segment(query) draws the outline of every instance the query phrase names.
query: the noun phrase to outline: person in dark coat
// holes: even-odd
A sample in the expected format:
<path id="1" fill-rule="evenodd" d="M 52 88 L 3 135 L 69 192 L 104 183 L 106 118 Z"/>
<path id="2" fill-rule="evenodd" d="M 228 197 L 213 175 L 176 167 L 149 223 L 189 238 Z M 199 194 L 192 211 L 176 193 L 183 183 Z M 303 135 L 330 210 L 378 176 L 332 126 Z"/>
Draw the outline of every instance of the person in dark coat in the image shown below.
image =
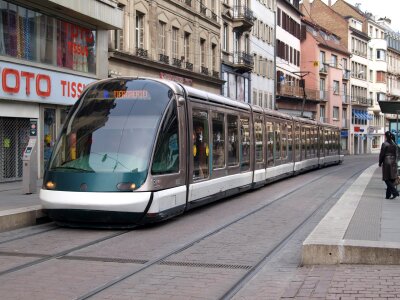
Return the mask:
<path id="1" fill-rule="evenodd" d="M 394 140 L 394 135 L 388 130 L 385 134 L 385 141 L 382 145 L 379 157 L 379 167 L 383 166 L 382 167 L 382 178 L 385 182 L 387 186 L 386 193 L 386 199 L 393 199 L 399 196 L 399 193 L 395 185 L 395 180 L 397 177 L 397 147 Z"/>

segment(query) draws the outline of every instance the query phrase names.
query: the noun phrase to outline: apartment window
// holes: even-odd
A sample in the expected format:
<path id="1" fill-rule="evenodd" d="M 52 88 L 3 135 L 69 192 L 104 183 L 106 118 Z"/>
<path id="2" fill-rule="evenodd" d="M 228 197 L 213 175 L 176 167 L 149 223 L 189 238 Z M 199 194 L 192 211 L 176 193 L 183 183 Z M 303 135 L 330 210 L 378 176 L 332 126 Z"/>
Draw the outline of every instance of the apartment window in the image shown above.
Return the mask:
<path id="1" fill-rule="evenodd" d="M 281 10 L 279 7 L 277 10 L 277 25 L 280 26 L 281 26 Z"/>
<path id="2" fill-rule="evenodd" d="M 206 65 L 206 40 L 204 39 L 200 39 L 200 60 L 201 58 L 200 65 L 203 67 L 207 66 Z"/>
<path id="3" fill-rule="evenodd" d="M 321 51 L 320 52 L 320 68 L 321 70 L 324 66 L 325 62 L 325 52 Z"/>
<path id="4" fill-rule="evenodd" d="M 179 47 L 178 43 L 179 29 L 175 27 L 173 27 L 172 30 L 172 57 L 176 59 L 178 58 L 178 51 Z"/>
<path id="5" fill-rule="evenodd" d="M 385 50 L 379 49 L 376 50 L 377 56 L 377 60 L 385 60 Z"/>
<path id="6" fill-rule="evenodd" d="M 186 62 L 190 62 L 190 33 L 186 32 L 184 34 L 184 54 L 185 60 Z"/>
<path id="7" fill-rule="evenodd" d="M 159 24 L 159 48 L 160 54 L 166 55 L 166 23 L 160 21 Z"/>
<path id="8" fill-rule="evenodd" d="M 320 121 L 322 122 L 326 121 L 324 120 L 325 118 L 325 106 L 320 106 Z"/>
<path id="9" fill-rule="evenodd" d="M 386 83 L 386 73 L 383 71 L 377 71 L 376 74 L 377 75 L 376 78 L 376 82 L 382 83 Z"/>
<path id="10" fill-rule="evenodd" d="M 136 47 L 139 48 L 144 49 L 144 14 L 141 14 L 143 13 L 137 11 L 136 13 L 135 32 L 136 33 L 135 40 Z"/>
<path id="11" fill-rule="evenodd" d="M 331 58 L 332 62 L 332 66 L 336 68 L 338 67 L 338 59 L 336 55 L 332 55 Z"/>
<path id="12" fill-rule="evenodd" d="M 333 83 L 333 93 L 337 95 L 338 93 L 339 95 L 339 81 L 334 80 Z"/>
<path id="13" fill-rule="evenodd" d="M 342 68 L 345 70 L 349 69 L 348 68 L 348 62 L 346 58 L 343 58 L 342 61 Z"/>
<path id="14" fill-rule="evenodd" d="M 250 54 L 250 42 L 249 35 L 245 35 L 244 40 L 244 52 L 248 54 L 249 52 Z"/>
<path id="15" fill-rule="evenodd" d="M 326 79 L 322 78 L 320 80 L 320 99 L 324 99 L 325 97 L 325 91 L 326 89 L 325 84 L 326 86 L 325 80 Z"/>
<path id="16" fill-rule="evenodd" d="M 228 25 L 225 23 L 224 22 L 223 29 L 223 38 L 222 36 L 223 40 L 222 39 L 223 46 L 223 51 L 228 51 Z"/>
<path id="17" fill-rule="evenodd" d="M 338 120 L 339 118 L 339 107 L 334 106 L 333 109 L 333 118 L 334 120 Z"/>
<path id="18" fill-rule="evenodd" d="M 212 44 L 212 50 L 211 48 L 212 54 L 212 67 L 213 71 L 216 71 L 217 69 L 217 48 L 216 44 Z"/>

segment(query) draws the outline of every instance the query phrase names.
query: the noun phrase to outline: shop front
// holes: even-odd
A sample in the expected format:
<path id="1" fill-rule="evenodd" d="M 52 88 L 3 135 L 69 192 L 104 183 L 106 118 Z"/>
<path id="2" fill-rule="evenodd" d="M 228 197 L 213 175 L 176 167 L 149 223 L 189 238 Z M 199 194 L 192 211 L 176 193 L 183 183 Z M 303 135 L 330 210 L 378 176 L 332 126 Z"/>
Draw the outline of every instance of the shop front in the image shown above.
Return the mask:
<path id="1" fill-rule="evenodd" d="M 22 176 L 22 153 L 29 140 L 29 131 L 31 122 L 36 121 L 38 128 L 38 143 L 39 178 L 43 173 L 43 169 L 51 154 L 58 133 L 70 107 L 74 104 L 87 84 L 92 83 L 95 79 L 23 65 L 0 61 L 0 134 L 1 147 L 0 152 L 0 182 L 19 180 Z"/>
<path id="2" fill-rule="evenodd" d="M 76 102 L 86 85 L 98 79 L 97 60 L 97 54 L 102 49 L 97 49 L 98 38 L 98 31 L 95 26 L 78 24 L 49 14 L 5 1 L 0 0 L 0 183 L 22 179 L 22 154 L 29 139 L 29 131 L 32 123 L 37 124 L 38 160 L 39 164 L 38 177 L 42 176 L 44 167 L 50 156 L 58 133 L 70 107 Z M 103 64 L 107 68 L 109 64 Z"/>

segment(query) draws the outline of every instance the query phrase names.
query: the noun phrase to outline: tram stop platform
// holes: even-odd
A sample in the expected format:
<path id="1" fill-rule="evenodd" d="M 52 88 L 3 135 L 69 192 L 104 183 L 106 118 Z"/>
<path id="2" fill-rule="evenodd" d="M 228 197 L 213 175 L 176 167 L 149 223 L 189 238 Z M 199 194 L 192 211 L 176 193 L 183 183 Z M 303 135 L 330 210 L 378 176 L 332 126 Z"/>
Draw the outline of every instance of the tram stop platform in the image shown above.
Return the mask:
<path id="1" fill-rule="evenodd" d="M 365 170 L 342 196 L 315 228 L 303 243 L 302 254 L 302 265 L 329 264 L 374 264 L 378 265 L 391 264 L 400 264 L 400 197 L 393 199 L 385 199 L 385 184 L 382 180 L 382 172 L 377 163 Z"/>
<path id="2" fill-rule="evenodd" d="M 7 183 L 0 183 L 0 232 L 37 224 L 47 220 L 46 216 L 42 212 L 39 197 L 39 193 L 42 182 L 42 180 L 37 180 L 37 193 L 33 194 L 23 194 L 22 189 L 22 181 L 11 182 Z"/>

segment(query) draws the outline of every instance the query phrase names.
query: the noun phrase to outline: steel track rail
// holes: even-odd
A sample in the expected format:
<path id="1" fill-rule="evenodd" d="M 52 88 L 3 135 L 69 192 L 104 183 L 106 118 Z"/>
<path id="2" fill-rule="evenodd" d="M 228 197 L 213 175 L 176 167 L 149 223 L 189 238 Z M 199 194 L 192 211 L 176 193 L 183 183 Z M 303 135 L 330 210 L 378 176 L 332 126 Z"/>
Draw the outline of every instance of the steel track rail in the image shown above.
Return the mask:
<path id="1" fill-rule="evenodd" d="M 0 245 L 3 244 L 8 243 L 13 241 L 22 239 L 30 237 L 44 233 L 55 230 L 62 229 L 59 227 L 54 226 L 54 227 L 44 229 L 40 231 L 32 233 L 19 236 L 13 238 L 7 239 L 0 241 Z M 48 225 L 50 225 L 49 223 Z"/>
<path id="2" fill-rule="evenodd" d="M 347 183 L 346 181 L 336 189 L 336 190 L 323 200 L 323 202 L 313 211 L 296 227 L 289 233 L 280 241 L 274 245 L 272 249 L 267 253 L 243 276 L 219 299 L 226 300 L 230 299 L 246 285 L 265 265 L 275 255 L 293 238 L 295 234 L 299 232 L 317 213 L 321 211 L 328 201 L 338 193 Z M 354 178 L 363 172 L 368 168 L 365 168 L 355 173 L 348 178 L 348 180 Z"/>
<path id="3" fill-rule="evenodd" d="M 101 238 L 92 241 L 63 251 L 59 252 L 55 254 L 44 257 L 37 260 L 14 267 L 0 272 L 0 276 L 1 276 L 14 272 L 34 266 L 47 261 L 53 259 L 59 258 L 65 256 L 70 253 L 77 250 L 80 250 L 93 245 L 104 241 L 127 233 L 131 231 L 130 230 L 126 230 L 121 232 L 120 232 Z"/>
<path id="4" fill-rule="evenodd" d="M 274 200 L 238 217 L 235 219 L 191 241 L 182 246 L 175 249 L 164 255 L 149 261 L 139 268 L 128 272 L 94 289 L 83 295 L 74 299 L 80 300 L 87 299 L 141 272 L 161 262 L 171 256 L 187 249 L 205 239 L 216 234 L 234 224 L 258 212 L 284 198 L 306 187 L 308 185 L 339 171 L 335 170 L 311 180 L 300 186 L 275 199 Z M 298 227 L 286 237 L 285 237 L 283 241 L 279 243 L 252 268 L 247 274 L 252 274 L 257 268 L 261 267 L 262 264 L 272 253 L 285 244 L 290 238 L 298 229 Z M 245 278 L 240 279 L 226 294 L 230 291 L 234 289 L 247 279 L 246 274 Z M 300 226 L 302 226 L 316 212 L 313 212 L 310 217 L 303 221 Z M 351 178 L 364 171 L 366 167 L 351 176 Z M 336 194 L 346 183 L 344 183 L 332 194 Z M 352 165 L 347 165 L 346 168 L 352 168 Z M 342 172 L 343 169 L 338 170 Z M 328 199 L 332 197 L 331 194 Z"/>

